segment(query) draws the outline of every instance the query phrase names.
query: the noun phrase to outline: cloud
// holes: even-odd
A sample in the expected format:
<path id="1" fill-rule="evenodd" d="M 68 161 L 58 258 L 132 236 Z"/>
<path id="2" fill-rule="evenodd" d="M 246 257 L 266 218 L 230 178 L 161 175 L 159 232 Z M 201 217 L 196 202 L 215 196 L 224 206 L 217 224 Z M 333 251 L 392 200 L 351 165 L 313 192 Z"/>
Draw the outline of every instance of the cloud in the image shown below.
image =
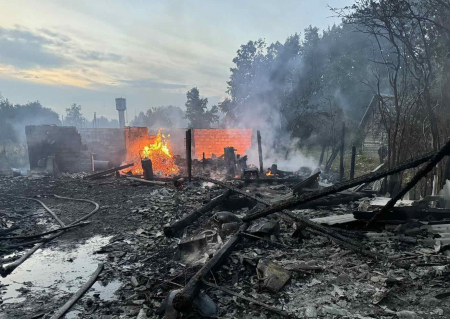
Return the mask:
<path id="1" fill-rule="evenodd" d="M 147 88 L 168 89 L 175 89 L 186 88 L 187 86 L 188 85 L 180 84 L 174 84 L 159 82 L 152 79 L 140 79 L 136 80 L 117 80 L 116 83 L 139 88 Z"/>
<path id="2" fill-rule="evenodd" d="M 97 51 L 88 51 L 80 50 L 80 51 L 77 55 L 78 58 L 85 60 L 91 61 L 106 62 L 104 61 L 113 62 L 129 62 L 132 60 L 131 59 L 118 54 L 112 53 L 105 53 Z"/>
<path id="3" fill-rule="evenodd" d="M 48 67 L 58 67 L 64 64 L 68 63 L 68 61 L 65 57 L 52 52 L 49 47 L 54 41 L 28 30 L 17 27 L 14 29 L 6 29 L 0 27 L 0 59 L 3 64 L 12 65 L 19 68 Z"/>

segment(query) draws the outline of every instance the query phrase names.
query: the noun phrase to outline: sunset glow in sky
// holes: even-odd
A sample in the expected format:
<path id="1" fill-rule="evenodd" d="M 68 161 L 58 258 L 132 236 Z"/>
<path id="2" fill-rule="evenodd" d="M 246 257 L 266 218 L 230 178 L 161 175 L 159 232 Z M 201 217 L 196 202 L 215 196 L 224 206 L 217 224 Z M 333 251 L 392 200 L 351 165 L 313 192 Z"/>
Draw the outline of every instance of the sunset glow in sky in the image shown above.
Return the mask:
<path id="1" fill-rule="evenodd" d="M 295 32 L 302 33 L 304 28 L 311 24 L 322 29 L 340 21 L 327 9 L 327 4 L 338 7 L 346 6 L 351 1 L 331 0 L 263 1 L 259 0 L 199 1 L 184 0 L 144 1 L 131 0 L 123 1 L 71 1 L 49 0 L 36 1 L 14 0 L 0 3 L 0 93 L 14 104 L 38 100 L 45 105 L 64 115 L 64 109 L 74 103 L 82 105 L 84 117 L 91 119 L 93 112 L 113 119 L 117 116 L 114 105 L 114 98 L 122 96 L 127 98 L 128 115 L 131 119 L 135 112 L 144 111 L 150 107 L 169 104 L 184 107 L 186 91 L 195 86 L 199 88 L 201 95 L 209 98 L 211 106 L 224 98 L 233 58 L 240 45 L 259 38 L 265 38 L 267 42 L 282 41 Z"/>

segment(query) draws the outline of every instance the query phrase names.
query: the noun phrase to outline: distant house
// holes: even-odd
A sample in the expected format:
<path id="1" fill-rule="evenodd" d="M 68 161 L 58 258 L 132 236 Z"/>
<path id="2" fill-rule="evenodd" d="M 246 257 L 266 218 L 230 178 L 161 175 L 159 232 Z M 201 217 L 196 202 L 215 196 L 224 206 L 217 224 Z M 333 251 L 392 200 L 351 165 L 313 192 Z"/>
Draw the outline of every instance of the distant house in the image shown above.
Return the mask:
<path id="1" fill-rule="evenodd" d="M 378 157 L 378 150 L 383 146 L 387 146 L 387 135 L 385 127 L 383 126 L 380 111 L 381 98 L 387 107 L 388 105 L 388 109 L 392 106 L 393 108 L 393 96 L 381 95 L 374 95 L 359 125 L 359 131 L 363 133 L 362 152 L 364 154 L 373 157 Z"/>

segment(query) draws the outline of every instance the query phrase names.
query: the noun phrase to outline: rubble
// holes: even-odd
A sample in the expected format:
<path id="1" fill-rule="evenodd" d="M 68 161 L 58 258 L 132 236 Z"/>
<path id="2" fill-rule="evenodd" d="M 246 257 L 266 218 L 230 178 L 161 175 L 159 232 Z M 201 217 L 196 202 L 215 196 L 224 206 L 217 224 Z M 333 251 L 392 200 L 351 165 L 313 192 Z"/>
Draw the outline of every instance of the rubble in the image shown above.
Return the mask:
<path id="1" fill-rule="evenodd" d="M 54 177 L 44 175 L 0 176 L 1 208 L 0 248 L 5 278 L 0 286 L 0 310 L 10 318 L 21 318 L 32 312 L 50 318 L 59 316 L 59 310 L 93 273 L 93 266 L 85 271 L 71 289 L 70 280 L 39 285 L 35 281 L 14 283 L 8 277 L 34 271 L 32 254 L 27 261 L 23 259 L 31 249 L 41 258 L 40 252 L 51 252 L 63 247 L 63 265 L 70 265 L 82 257 L 77 251 L 94 235 L 102 237 L 103 243 L 85 255 L 90 265 L 104 264 L 104 269 L 98 276 L 97 283 L 69 308 L 68 314 L 81 318 L 172 318 L 181 317 L 262 318 L 413 318 L 446 316 L 450 309 L 446 302 L 449 295 L 445 277 L 449 275 L 450 222 L 446 217 L 444 208 L 429 207 L 429 202 L 408 202 L 408 206 L 395 206 L 391 213 L 395 215 L 395 208 L 415 208 L 414 215 L 380 219 L 369 229 L 363 228 L 366 221 L 388 200 L 369 192 L 345 190 L 427 161 L 430 154 L 388 170 L 378 170 L 366 176 L 325 187 L 318 183 L 320 172 L 292 180 L 288 177 L 276 186 L 262 178 L 245 181 L 219 180 L 193 174 L 190 182 L 178 176 L 164 180 L 148 180 L 127 176 L 108 176 L 101 180 L 64 174 Z M 64 267 L 55 270 L 50 262 L 46 267 L 64 275 Z M 95 202 L 98 206 L 98 214 L 90 213 Z M 46 236 L 54 240 L 40 242 Z M 111 284 L 112 293 L 106 293 Z M 372 214 L 367 218 L 360 213 Z"/>

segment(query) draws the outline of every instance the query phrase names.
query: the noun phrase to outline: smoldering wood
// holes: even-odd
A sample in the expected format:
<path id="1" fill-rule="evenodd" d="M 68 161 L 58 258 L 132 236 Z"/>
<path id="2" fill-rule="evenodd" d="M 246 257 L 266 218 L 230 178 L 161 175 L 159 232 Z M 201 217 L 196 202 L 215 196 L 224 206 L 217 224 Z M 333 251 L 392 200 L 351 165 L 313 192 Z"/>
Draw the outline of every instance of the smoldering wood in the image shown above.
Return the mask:
<path id="1" fill-rule="evenodd" d="M 373 216 L 366 226 L 370 226 L 374 221 L 378 219 L 380 215 L 385 214 L 391 210 L 395 205 L 398 200 L 399 200 L 420 181 L 424 177 L 446 156 L 450 155 L 450 138 L 445 145 L 433 156 L 432 156 L 424 166 L 420 168 L 410 181 L 406 185 L 403 189 L 398 192 L 382 209 Z"/>
<path id="2" fill-rule="evenodd" d="M 118 171 L 134 166 L 134 163 L 130 163 L 130 164 L 123 165 L 118 167 L 116 167 L 103 171 L 86 176 L 82 179 L 95 179 L 115 172 Z"/>
<path id="3" fill-rule="evenodd" d="M 191 129 L 188 129 L 186 132 L 186 160 L 188 175 L 188 179 L 190 183 L 192 179 L 192 138 Z"/>
<path id="4" fill-rule="evenodd" d="M 355 173 L 356 155 L 356 146 L 353 145 L 352 148 L 351 162 L 350 167 L 350 179 L 354 179 Z"/>
<path id="5" fill-rule="evenodd" d="M 182 312 L 186 312 L 191 308 L 193 301 L 200 291 L 202 284 L 202 280 L 207 280 L 211 276 L 213 272 L 217 271 L 239 242 L 241 237 L 240 233 L 246 231 L 249 226 L 249 223 L 243 223 L 238 232 L 231 237 L 219 251 L 192 277 L 182 291 L 176 294 L 172 304 L 175 310 Z"/>
<path id="6" fill-rule="evenodd" d="M 378 180 L 379 179 L 402 171 L 411 168 L 415 167 L 426 162 L 436 154 L 436 152 L 432 152 L 401 163 L 392 168 L 367 174 L 351 180 L 339 183 L 323 189 L 300 196 L 298 198 L 292 199 L 275 204 L 256 213 L 249 214 L 242 219 L 247 222 L 263 217 L 264 217 L 282 210 L 287 209 L 296 205 L 304 204 L 309 202 L 338 192 L 343 191 L 358 185 Z"/>
<path id="7" fill-rule="evenodd" d="M 310 176 L 309 177 L 293 186 L 293 193 L 296 194 L 300 193 L 301 190 L 306 187 L 317 187 L 318 185 L 318 179 L 321 173 L 320 171 Z"/>
<path id="8" fill-rule="evenodd" d="M 287 176 L 292 175 L 295 173 L 293 172 L 280 170 L 278 169 L 277 164 L 272 164 L 271 169 L 270 169 L 272 174 L 274 175 L 278 175 L 279 177 L 283 177 Z"/>
<path id="9" fill-rule="evenodd" d="M 261 143 L 261 135 L 259 130 L 257 130 L 257 141 L 258 145 L 259 163 L 259 169 L 261 174 L 263 174 L 264 173 L 263 162 L 262 148 Z"/>
<path id="10" fill-rule="evenodd" d="M 340 175 L 340 181 L 343 181 L 344 179 L 345 172 L 344 167 L 344 162 L 345 144 L 345 121 L 342 126 L 341 140 L 340 147 L 340 171 L 339 169 Z"/>

